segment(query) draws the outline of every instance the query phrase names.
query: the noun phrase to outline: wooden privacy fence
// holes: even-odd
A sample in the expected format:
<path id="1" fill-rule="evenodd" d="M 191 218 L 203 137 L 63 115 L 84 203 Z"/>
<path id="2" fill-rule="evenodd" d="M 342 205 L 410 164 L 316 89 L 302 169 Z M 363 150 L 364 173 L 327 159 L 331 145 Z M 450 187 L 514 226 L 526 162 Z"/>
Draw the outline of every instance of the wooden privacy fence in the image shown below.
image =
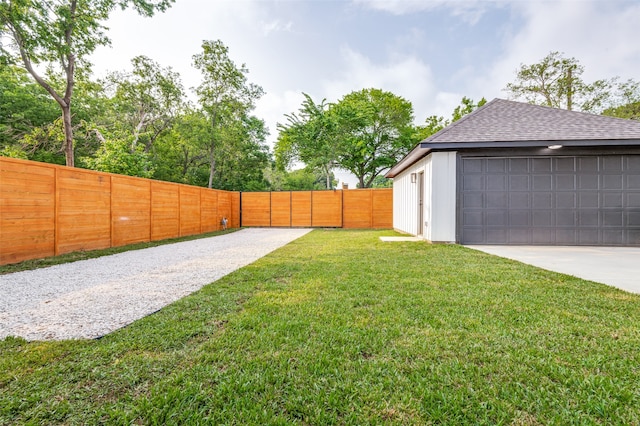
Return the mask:
<path id="1" fill-rule="evenodd" d="M 92 250 L 191 235 L 220 230 L 222 217 L 227 217 L 229 227 L 332 227 L 355 228 L 392 228 L 392 189 L 359 189 L 355 190 L 242 193 L 216 190 L 36 162 L 0 157 L 0 265 L 83 250 Z"/>
<path id="2" fill-rule="evenodd" d="M 356 189 L 352 190 L 316 191 L 241 193 L 241 225 L 249 227 L 253 226 L 262 227 L 329 227 L 352 228 L 392 228 L 393 200 L 392 189 Z"/>
<path id="3" fill-rule="evenodd" d="M 35 162 L 0 157 L 0 265 L 82 250 L 91 250 L 165 239 L 220 230 L 222 217 L 228 217 L 230 227 L 239 227 L 239 194 L 235 192 L 221 191 L 173 183 L 163 182 Z"/>

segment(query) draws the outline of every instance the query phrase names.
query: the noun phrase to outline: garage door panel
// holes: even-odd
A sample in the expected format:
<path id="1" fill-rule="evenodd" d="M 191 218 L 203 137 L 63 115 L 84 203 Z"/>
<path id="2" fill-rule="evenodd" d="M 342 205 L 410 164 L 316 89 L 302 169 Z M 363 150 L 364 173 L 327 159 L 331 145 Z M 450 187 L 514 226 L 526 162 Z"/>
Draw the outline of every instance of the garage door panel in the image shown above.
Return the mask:
<path id="1" fill-rule="evenodd" d="M 602 216 L 603 220 L 602 226 L 606 228 L 607 227 L 623 227 L 624 220 L 622 211 L 612 210 L 614 211 L 604 211 Z"/>
<path id="2" fill-rule="evenodd" d="M 508 213 L 504 210 L 490 210 L 485 213 L 486 224 L 487 226 L 502 227 L 506 226 L 508 222 Z M 482 215 L 480 221 L 482 223 Z"/>
<path id="3" fill-rule="evenodd" d="M 600 225 L 599 214 L 599 210 L 592 210 L 582 209 L 578 211 L 578 220 L 577 225 L 581 227 L 591 227 L 598 228 Z"/>
<path id="4" fill-rule="evenodd" d="M 640 190 L 640 174 L 635 174 L 631 175 L 627 175 L 626 178 L 626 184 L 625 189 L 632 190 Z"/>
<path id="5" fill-rule="evenodd" d="M 556 225 L 562 227 L 574 227 L 577 225 L 576 218 L 576 210 L 564 210 L 556 209 L 555 212 L 555 217 Z"/>
<path id="6" fill-rule="evenodd" d="M 574 192 L 563 192 L 561 193 L 556 193 L 555 201 L 556 201 L 555 207 L 559 209 L 571 209 L 576 208 L 576 202 L 577 194 Z"/>
<path id="7" fill-rule="evenodd" d="M 530 194 L 527 192 L 513 192 L 509 194 L 509 208 L 523 208 L 530 209 Z"/>
<path id="8" fill-rule="evenodd" d="M 505 228 L 499 228 L 495 229 L 491 228 L 487 228 L 486 233 L 486 239 L 489 244 L 507 244 L 508 242 L 507 236 L 507 232 Z"/>
<path id="9" fill-rule="evenodd" d="M 508 232 L 509 232 L 509 244 L 527 244 L 530 239 L 530 229 L 514 228 L 510 228 Z"/>
<path id="10" fill-rule="evenodd" d="M 630 172 L 640 172 L 640 156 L 625 156 L 625 170 L 626 170 Z"/>
<path id="11" fill-rule="evenodd" d="M 551 191 L 553 188 L 553 181 L 551 175 L 532 175 L 533 187 L 533 191 Z"/>
<path id="12" fill-rule="evenodd" d="M 461 243 L 490 244 L 610 245 L 640 245 L 640 155 L 622 155 L 594 156 L 573 157 L 497 158 L 462 157 L 460 171 L 460 238 Z"/>
<path id="13" fill-rule="evenodd" d="M 623 187 L 623 175 L 603 175 L 603 190 L 621 190 Z"/>
<path id="14" fill-rule="evenodd" d="M 602 162 L 602 170 L 605 172 L 609 172 L 616 171 L 621 172 L 623 169 L 623 156 L 604 156 L 600 157 Z"/>
<path id="15" fill-rule="evenodd" d="M 640 208 L 640 193 L 628 193 L 627 196 L 626 203 L 626 207 L 631 208 Z"/>
<path id="16" fill-rule="evenodd" d="M 535 158 L 531 160 L 532 165 L 532 169 L 533 173 L 550 173 L 552 170 L 552 158 Z"/>
<path id="17" fill-rule="evenodd" d="M 613 230 L 603 230 L 603 240 L 604 244 L 609 245 L 620 245 L 624 243 L 624 239 L 623 230 L 619 229 Z"/>
<path id="18" fill-rule="evenodd" d="M 508 209 L 508 201 L 507 192 L 486 192 L 486 208 L 493 209 L 498 209 L 496 208 L 504 209 Z"/>
<path id="19" fill-rule="evenodd" d="M 553 210 L 534 210 L 532 213 L 532 225 L 537 229 L 541 227 L 551 227 L 555 226 L 554 215 Z"/>
<path id="20" fill-rule="evenodd" d="M 566 175 L 556 175 L 555 180 L 556 184 L 555 189 L 559 191 L 574 191 L 576 188 L 575 175 Z"/>
<path id="21" fill-rule="evenodd" d="M 608 192 L 602 194 L 603 206 L 605 208 L 621 208 L 623 204 L 623 194 L 619 192 Z"/>
<path id="22" fill-rule="evenodd" d="M 599 162 L 597 157 L 577 157 L 577 164 L 578 168 L 577 171 L 581 173 L 593 173 L 595 174 L 599 172 Z"/>
<path id="23" fill-rule="evenodd" d="M 499 158 L 501 159 L 488 159 L 487 162 L 487 171 L 490 173 L 504 173 L 508 170 L 506 166 L 507 160 L 503 158 Z"/>
<path id="24" fill-rule="evenodd" d="M 463 218 L 463 222 L 464 226 L 477 226 L 479 227 L 484 225 L 483 220 L 483 216 L 484 216 L 482 211 L 466 211 Z"/>
<path id="25" fill-rule="evenodd" d="M 506 182 L 507 182 L 507 175 L 488 175 L 486 178 L 486 189 L 489 191 L 505 191 L 507 188 Z"/>
<path id="26" fill-rule="evenodd" d="M 518 173 L 529 173 L 529 165 L 530 163 L 528 159 L 524 158 L 509 158 L 509 172 L 513 174 Z"/>
<path id="27" fill-rule="evenodd" d="M 530 191 L 530 183 L 528 175 L 513 175 L 509 177 L 509 191 Z"/>
<path id="28" fill-rule="evenodd" d="M 509 221 L 508 225 L 511 227 L 526 227 L 531 226 L 530 219 L 530 210 L 513 210 L 513 209 L 509 211 Z"/>
<path id="29" fill-rule="evenodd" d="M 629 227 L 636 227 L 640 228 L 640 211 L 634 211 L 627 213 L 627 217 L 626 226 Z"/>
<path id="30" fill-rule="evenodd" d="M 577 241 L 576 236 L 576 229 L 565 229 L 559 228 L 561 229 L 556 229 L 556 241 L 558 245 L 576 245 Z"/>
<path id="31" fill-rule="evenodd" d="M 599 194 L 596 192 L 582 192 L 578 194 L 578 208 L 584 209 L 587 208 L 593 208 L 598 209 L 600 201 L 599 198 Z"/>
<path id="32" fill-rule="evenodd" d="M 532 237 L 531 244 L 548 244 L 549 241 L 555 241 L 555 229 L 537 229 L 532 233 Z"/>
<path id="33" fill-rule="evenodd" d="M 474 192 L 472 193 L 465 193 L 463 196 L 463 201 L 464 205 L 468 208 L 482 208 L 483 206 L 483 200 L 482 193 L 478 192 Z"/>
<path id="34" fill-rule="evenodd" d="M 578 229 L 578 244 L 583 245 L 598 245 L 599 237 L 599 229 Z"/>
<path id="35" fill-rule="evenodd" d="M 549 209 L 553 207 L 553 193 L 549 192 L 547 193 L 537 192 L 532 193 L 533 209 Z"/>
<path id="36" fill-rule="evenodd" d="M 555 167 L 554 170 L 558 172 L 570 172 L 574 173 L 576 171 L 575 164 L 575 158 L 570 157 L 568 158 L 555 158 L 554 163 Z"/>
<path id="37" fill-rule="evenodd" d="M 484 190 L 484 177 L 477 175 L 465 175 L 463 179 L 463 189 L 466 191 L 479 191 Z"/>
<path id="38" fill-rule="evenodd" d="M 578 175 L 578 190 L 599 190 L 599 176 L 596 174 L 589 174 L 587 175 Z"/>

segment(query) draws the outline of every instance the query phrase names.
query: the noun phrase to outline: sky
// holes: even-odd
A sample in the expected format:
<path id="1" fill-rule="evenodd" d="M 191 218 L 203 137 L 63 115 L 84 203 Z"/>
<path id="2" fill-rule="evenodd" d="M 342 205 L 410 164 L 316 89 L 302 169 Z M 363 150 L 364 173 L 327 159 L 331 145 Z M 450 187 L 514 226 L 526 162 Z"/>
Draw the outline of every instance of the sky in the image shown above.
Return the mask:
<path id="1" fill-rule="evenodd" d="M 414 122 L 421 125 L 430 114 L 449 117 L 464 95 L 473 99 L 509 98 L 504 86 L 513 81 L 520 65 L 535 63 L 552 51 L 562 52 L 565 57 L 575 57 L 585 68 L 583 78 L 587 81 L 618 76 L 622 79 L 640 80 L 640 0 L 270 0 L 177 0 L 171 8 L 150 18 L 141 17 L 132 10 L 114 12 L 106 25 L 112 46 L 99 48 L 90 59 L 96 75 L 131 69 L 131 57 L 143 55 L 179 73 L 187 91 L 201 83 L 201 73 L 192 67 L 192 56 L 201 52 L 202 40 L 221 40 L 229 49 L 229 56 L 238 65 L 245 64 L 249 70 L 248 81 L 261 86 L 266 93 L 257 103 L 254 114 L 265 121 L 270 130 L 269 144 L 277 139 L 276 124 L 286 122 L 285 114 L 297 111 L 306 92 L 316 101 L 335 102 L 352 91 L 373 88 L 389 91 L 410 101 L 414 109 Z"/>

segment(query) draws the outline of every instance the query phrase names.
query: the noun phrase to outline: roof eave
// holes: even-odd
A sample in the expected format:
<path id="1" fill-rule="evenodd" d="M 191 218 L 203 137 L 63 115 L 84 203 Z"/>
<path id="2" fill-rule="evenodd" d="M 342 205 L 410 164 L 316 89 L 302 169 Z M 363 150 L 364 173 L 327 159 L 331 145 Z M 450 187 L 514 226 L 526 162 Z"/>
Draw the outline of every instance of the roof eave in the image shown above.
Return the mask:
<path id="1" fill-rule="evenodd" d="M 497 148 L 524 148 L 547 147 L 554 145 L 560 145 L 564 147 L 590 147 L 613 146 L 640 146 L 640 139 L 595 139 L 591 140 L 551 140 L 541 141 L 535 140 L 531 141 L 491 141 L 469 142 L 454 142 L 450 143 L 442 142 L 432 142 L 424 141 L 420 143 L 406 156 L 385 174 L 385 178 L 394 178 L 408 168 L 432 152 L 474 149 Z M 554 151 L 550 149 L 550 153 Z"/>

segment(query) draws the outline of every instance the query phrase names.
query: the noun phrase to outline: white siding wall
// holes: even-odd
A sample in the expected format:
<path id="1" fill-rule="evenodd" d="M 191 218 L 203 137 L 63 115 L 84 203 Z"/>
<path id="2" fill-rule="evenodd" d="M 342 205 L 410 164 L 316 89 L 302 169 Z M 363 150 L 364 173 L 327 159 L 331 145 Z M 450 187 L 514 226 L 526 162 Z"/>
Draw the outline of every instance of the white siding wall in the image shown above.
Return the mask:
<path id="1" fill-rule="evenodd" d="M 394 228 L 399 231 L 414 235 L 423 235 L 425 239 L 435 242 L 455 242 L 456 234 L 456 152 L 437 152 L 429 155 L 395 177 L 393 181 Z M 422 230 L 419 230 L 418 194 L 419 184 L 419 174 L 424 172 L 423 216 Z M 416 173 L 416 183 L 411 183 L 411 173 Z"/>
<path id="2" fill-rule="evenodd" d="M 411 183 L 411 174 L 415 172 L 417 177 L 420 172 L 424 173 L 425 185 L 424 183 L 425 192 L 429 186 L 429 175 L 427 172 L 427 164 L 430 164 L 431 160 L 430 156 L 428 156 L 401 173 L 393 179 L 393 226 L 398 231 L 414 235 L 420 234 L 418 227 L 418 194 L 419 182 Z M 424 202 L 427 202 L 425 197 Z"/>

